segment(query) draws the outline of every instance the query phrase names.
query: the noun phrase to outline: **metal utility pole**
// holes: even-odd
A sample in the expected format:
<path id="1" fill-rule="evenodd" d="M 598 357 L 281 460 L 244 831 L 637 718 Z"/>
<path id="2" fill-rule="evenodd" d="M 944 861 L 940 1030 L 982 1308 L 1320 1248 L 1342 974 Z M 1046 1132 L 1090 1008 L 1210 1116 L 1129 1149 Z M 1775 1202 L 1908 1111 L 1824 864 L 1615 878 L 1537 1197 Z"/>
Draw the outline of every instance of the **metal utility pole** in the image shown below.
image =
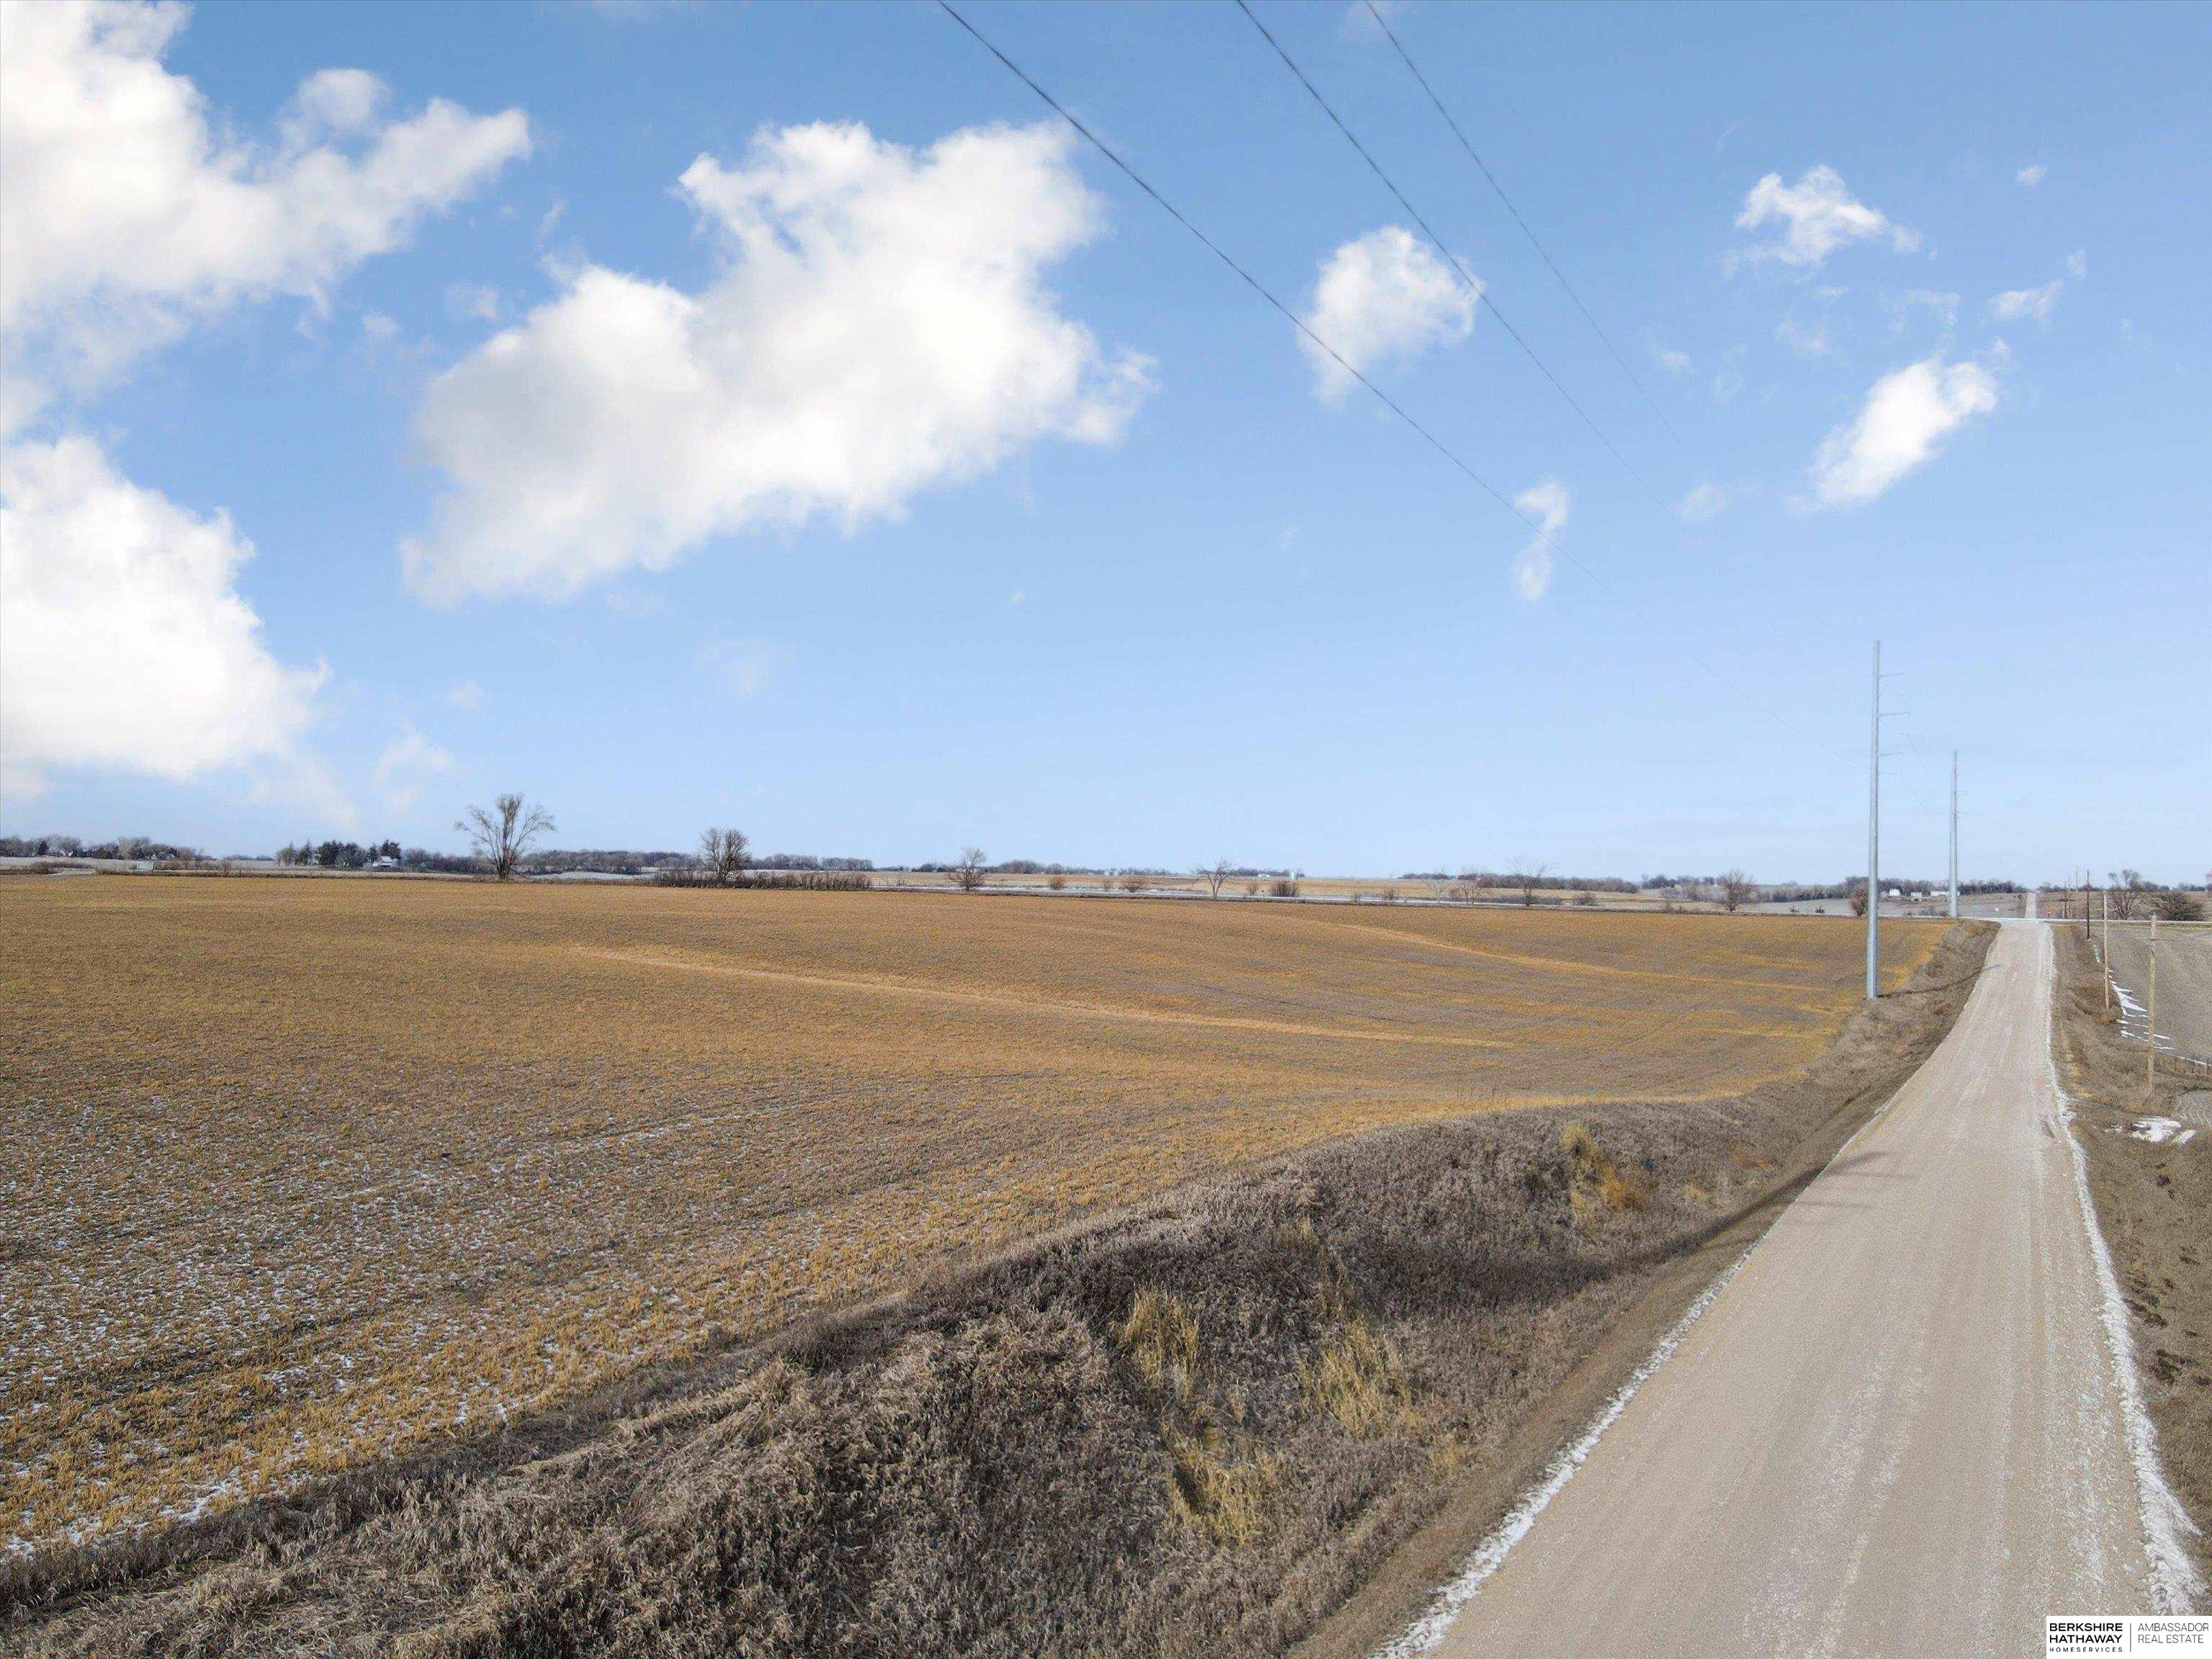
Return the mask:
<path id="1" fill-rule="evenodd" d="M 1865 989 L 1867 1000 L 1878 998 L 1880 868 L 1879 848 L 1880 770 L 1881 730 L 1881 646 L 1878 641 L 1874 645 L 1870 753 Z"/>
<path id="2" fill-rule="evenodd" d="M 1959 915 L 1958 865 L 1958 751 L 1954 750 L 1952 756 L 1950 813 L 1949 899 L 1948 912 L 1950 918 L 1955 920 Z"/>

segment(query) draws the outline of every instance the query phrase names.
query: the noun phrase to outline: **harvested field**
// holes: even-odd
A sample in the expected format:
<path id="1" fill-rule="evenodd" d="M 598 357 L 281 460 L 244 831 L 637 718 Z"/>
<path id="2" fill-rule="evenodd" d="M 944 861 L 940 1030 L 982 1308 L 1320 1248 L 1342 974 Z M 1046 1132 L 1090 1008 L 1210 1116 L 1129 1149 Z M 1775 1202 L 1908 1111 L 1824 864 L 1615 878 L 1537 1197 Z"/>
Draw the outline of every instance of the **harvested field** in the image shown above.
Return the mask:
<path id="1" fill-rule="evenodd" d="M 0 1500 L 19 1547 L 206 1510 L 568 1395 L 631 1370 L 910 1281 L 918 1269 L 1232 1166 L 1360 1130 L 1531 1103 L 1719 1098 L 1803 1068 L 1856 1005 L 1858 932 L 1820 920 L 1158 903 L 421 883 L 99 879 L 0 883 L 0 989 L 9 1006 L 0 1253 Z M 1908 923 L 1887 929 L 1890 983 L 1909 976 L 1942 931 Z"/>
<path id="2" fill-rule="evenodd" d="M 1519 1490 L 1942 1036 L 1972 985 L 1988 935 L 1960 928 L 1923 966 L 1919 991 L 1859 1012 L 1807 1072 L 1729 1101 L 1492 1113 L 1359 1136 L 1185 1186 L 1156 1202 L 1048 1237 L 773 1344 L 644 1371 L 611 1389 L 420 1457 L 383 1463 L 137 1545 L 0 1564 L 0 1647 L 36 1659 L 398 1653 L 420 1659 L 590 1654 L 596 1659 L 983 1659 L 1045 1654 L 1133 1659 L 1272 1659 L 1370 1655 L 1459 1563 Z"/>

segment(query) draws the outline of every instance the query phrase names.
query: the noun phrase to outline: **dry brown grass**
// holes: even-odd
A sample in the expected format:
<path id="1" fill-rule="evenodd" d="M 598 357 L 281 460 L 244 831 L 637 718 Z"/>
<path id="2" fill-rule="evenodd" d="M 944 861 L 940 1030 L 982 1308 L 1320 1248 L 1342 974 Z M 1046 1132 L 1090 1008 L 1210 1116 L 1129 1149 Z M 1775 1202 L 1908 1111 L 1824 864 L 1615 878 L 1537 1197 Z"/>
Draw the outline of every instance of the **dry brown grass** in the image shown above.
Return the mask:
<path id="1" fill-rule="evenodd" d="M 107 878 L 0 885 L 0 994 L 9 1011 L 0 1130 L 0 1534 L 42 1541 L 204 1509 L 500 1419 L 656 1362 L 912 1281 L 918 1271 L 1225 1168 L 1356 1132 L 1516 1104 L 1719 1097 L 1804 1066 L 1854 1006 L 1857 933 L 1825 921 L 1097 902 L 358 881 L 162 882 Z M 1893 981 L 1910 973 L 1939 930 L 1889 928 Z"/>
<path id="2" fill-rule="evenodd" d="M 2073 1132 L 2086 1152 L 2096 1211 L 2131 1318 L 2136 1365 L 2156 1428 L 2163 1473 L 2201 1529 L 2196 1545 L 2201 1565 L 2212 1572 L 2212 1251 L 2206 1217 L 2212 1212 L 2212 1134 L 2201 1126 L 2212 1109 L 2212 1090 L 2201 1068 L 2179 1057 L 2164 1056 L 2148 1094 L 2141 1023 L 2107 1010 L 2098 957 L 2075 927 L 2054 927 L 2058 969 L 2053 1048 L 2061 1079 L 2077 1115 Z M 2179 980 L 2193 1003 L 2167 1003 L 2166 935 L 2160 931 L 2161 1031 L 2212 1030 L 2212 977 Z M 2144 1120 L 2162 1117 L 2190 1124 L 2193 1133 L 2153 1143 L 2136 1133 Z M 2131 965 L 2115 927 L 2113 955 L 2123 973 Z"/>
<path id="3" fill-rule="evenodd" d="M 1590 1128 L 1578 1121 L 1571 1121 L 1562 1129 L 1561 1147 L 1569 1160 L 1571 1209 L 1579 1220 L 1597 1220 L 1609 1212 L 1640 1210 L 1649 1200 L 1653 1183 L 1649 1171 L 1622 1168 L 1601 1148 Z"/>
<path id="4" fill-rule="evenodd" d="M 64 1659 L 389 1652 L 415 1659 L 696 1659 L 707 1653 L 753 1659 L 1279 1659 L 1362 1582 L 1376 1582 L 1391 1613 L 1349 1646 L 1321 1632 L 1320 1653 L 1368 1654 L 1495 1520 L 1481 1493 L 1502 1505 L 1672 1322 L 1928 1051 L 1956 1012 L 1985 939 L 1959 933 L 1921 970 L 1928 994 L 1896 997 L 1857 1015 L 1806 1073 L 1727 1102 L 1586 1108 L 1583 1126 L 1616 1162 L 1658 1173 L 1650 1203 L 1594 1227 L 1574 1213 L 1565 1111 L 1497 1112 L 1350 1139 L 1205 1182 L 1105 1221 L 1067 1230 L 779 1343 L 653 1370 L 586 1399 L 428 1454 L 364 1468 L 166 1536 L 0 1564 L 0 1650 Z M 1356 1322 L 1354 1381 L 1410 1408 L 1344 1417 L 1309 1384 Z M 1399 1550 L 1474 1494 L 1473 1532 L 1411 1581 Z M 1686 1200 L 1692 1181 L 1717 1196 L 1723 1216 Z"/>

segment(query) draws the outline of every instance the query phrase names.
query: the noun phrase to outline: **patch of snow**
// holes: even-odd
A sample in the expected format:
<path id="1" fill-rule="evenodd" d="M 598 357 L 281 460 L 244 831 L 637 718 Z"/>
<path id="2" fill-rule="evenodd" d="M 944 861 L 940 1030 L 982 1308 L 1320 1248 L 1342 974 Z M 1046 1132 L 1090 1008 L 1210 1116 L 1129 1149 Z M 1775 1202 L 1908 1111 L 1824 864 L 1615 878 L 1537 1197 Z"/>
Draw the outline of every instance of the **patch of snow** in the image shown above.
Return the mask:
<path id="1" fill-rule="evenodd" d="M 2161 1116 L 2137 1119 L 2126 1131 L 2130 1137 L 2153 1144 L 2160 1144 L 2178 1138 L 2177 1144 L 2185 1143 L 2190 1135 L 2178 1120 Z"/>
<path id="2" fill-rule="evenodd" d="M 2148 1008 L 2107 970 L 2112 992 L 2121 1008 L 2120 1023 L 2123 1036 L 2133 1041 L 2143 1041 L 2150 1029 Z M 2155 1045 L 2161 1053 L 2181 1054 L 2171 1035 L 2159 1034 L 2155 1039 Z"/>

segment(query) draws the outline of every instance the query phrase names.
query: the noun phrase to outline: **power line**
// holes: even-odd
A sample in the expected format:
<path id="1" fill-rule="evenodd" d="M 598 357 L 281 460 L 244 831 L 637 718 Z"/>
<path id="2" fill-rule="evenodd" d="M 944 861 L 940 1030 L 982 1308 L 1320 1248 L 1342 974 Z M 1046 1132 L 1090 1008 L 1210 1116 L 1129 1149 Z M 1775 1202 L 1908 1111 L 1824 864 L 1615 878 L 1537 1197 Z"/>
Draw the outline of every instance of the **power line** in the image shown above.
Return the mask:
<path id="1" fill-rule="evenodd" d="M 1255 13 L 1248 0 L 1237 0 L 1237 4 L 1291 72 L 1451 264 L 1553 384 L 1663 512 L 1672 513 L 1541 362 L 1460 262 L 1447 252 L 1428 224 Z M 1374 0 L 1362 0 L 1369 14 L 1521 229 L 1632 384 L 1679 442 L 1681 437 L 1514 205 L 1498 180 L 1385 21 Z M 1899 776 L 1900 786 L 1928 811 L 1935 810 L 1906 778 Z"/>
<path id="2" fill-rule="evenodd" d="M 1571 552 L 1559 546 L 1544 526 L 1519 507 L 1320 336 L 1285 303 L 1141 176 L 1124 159 L 971 23 L 949 0 L 937 0 L 938 6 L 975 41 L 1275 311 L 1456 469 L 1535 533 L 1537 544 L 1559 556 L 1632 613 L 1639 609 L 1607 580 Z M 1735 691 L 1802 741 L 1846 763 L 1850 757 L 1786 720 L 1746 686 L 1729 678 L 1697 653 L 1683 649 L 1682 656 L 1726 689 Z"/>
<path id="3" fill-rule="evenodd" d="M 1419 228 L 1453 272 L 1498 323 L 1623 468 L 1650 497 L 1662 513 L 1668 510 L 1664 501 L 1539 355 L 1490 295 L 1486 286 L 1474 277 L 1456 255 L 1453 254 L 1419 211 L 1261 20 L 1247 0 L 1237 0 L 1237 4 L 1281 61 Z"/>
<path id="4" fill-rule="evenodd" d="M 1537 534 L 1546 546 L 1596 578 L 1552 540 L 1541 523 L 1526 514 L 1312 329 L 1306 321 L 1156 190 L 1121 156 L 970 23 L 948 0 L 938 0 L 939 7 L 1127 177 L 1309 340 L 1456 468 Z"/>
<path id="5" fill-rule="evenodd" d="M 1488 182 L 1498 198 L 1629 380 L 1672 436 L 1682 441 L 1678 430 L 1596 319 L 1565 275 L 1504 191 L 1498 179 L 1386 21 L 1373 0 L 1363 0 L 1370 16 L 1472 161 Z"/>

